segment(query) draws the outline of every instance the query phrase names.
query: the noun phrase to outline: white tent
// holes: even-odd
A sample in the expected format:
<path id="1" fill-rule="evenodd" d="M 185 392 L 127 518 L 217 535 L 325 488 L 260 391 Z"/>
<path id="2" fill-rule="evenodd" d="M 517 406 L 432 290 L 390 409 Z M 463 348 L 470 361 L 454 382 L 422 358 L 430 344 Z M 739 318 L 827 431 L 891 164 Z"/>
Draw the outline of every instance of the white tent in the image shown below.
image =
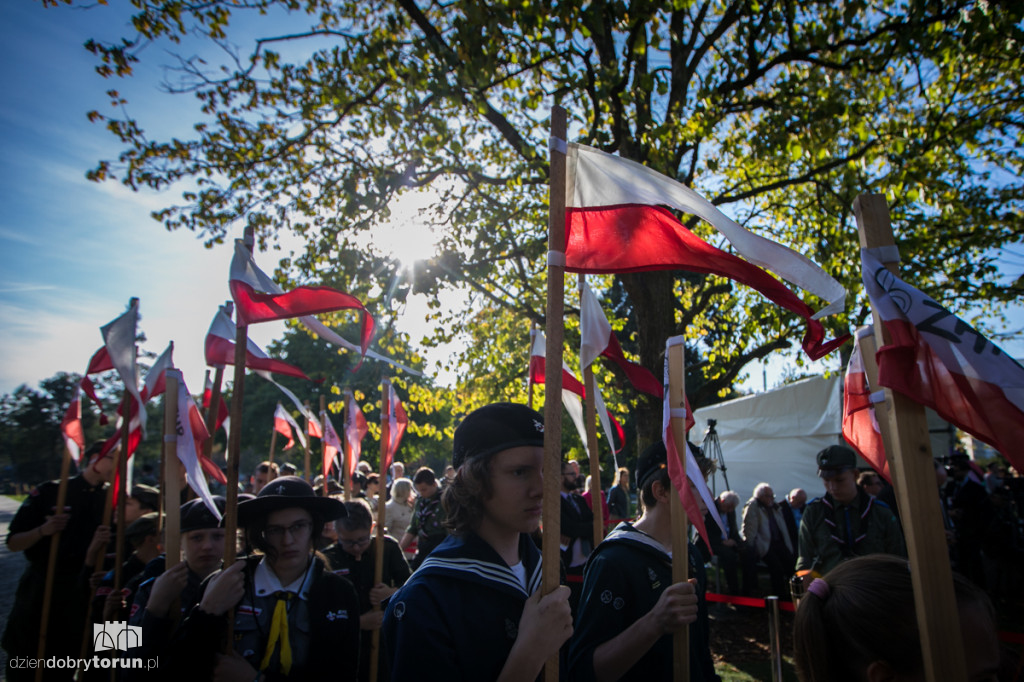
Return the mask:
<path id="1" fill-rule="evenodd" d="M 714 420 L 726 472 L 719 471 L 714 474 L 714 490 L 719 493 L 726 489 L 725 480 L 744 502 L 751 497 L 755 486 L 762 482 L 771 484 L 779 501 L 793 488 L 802 487 L 812 499 L 825 492 L 817 476 L 816 453 L 827 446 L 843 442 L 841 434 L 842 408 L 842 389 L 841 376 L 830 378 L 816 377 L 799 381 L 768 392 L 752 395 L 694 410 L 695 425 L 691 432 L 691 441 L 704 447 L 706 456 L 713 456 L 713 448 L 709 448 L 707 433 L 710 420 Z"/>
<path id="2" fill-rule="evenodd" d="M 751 497 L 755 486 L 762 482 L 770 483 L 779 501 L 795 487 L 803 488 L 811 499 L 825 493 L 817 473 L 816 454 L 827 446 L 845 442 L 841 436 L 842 413 L 842 377 L 837 375 L 830 379 L 819 376 L 788 384 L 772 391 L 751 395 L 694 410 L 695 424 L 689 440 L 705 448 L 705 455 L 714 456 L 707 434 L 710 420 L 714 420 L 726 472 L 717 472 L 709 483 L 717 494 L 726 489 L 725 480 L 744 502 Z M 950 430 L 948 425 L 930 409 L 927 410 L 934 457 L 948 455 Z M 868 468 L 867 463 L 858 457 L 859 467 Z"/>

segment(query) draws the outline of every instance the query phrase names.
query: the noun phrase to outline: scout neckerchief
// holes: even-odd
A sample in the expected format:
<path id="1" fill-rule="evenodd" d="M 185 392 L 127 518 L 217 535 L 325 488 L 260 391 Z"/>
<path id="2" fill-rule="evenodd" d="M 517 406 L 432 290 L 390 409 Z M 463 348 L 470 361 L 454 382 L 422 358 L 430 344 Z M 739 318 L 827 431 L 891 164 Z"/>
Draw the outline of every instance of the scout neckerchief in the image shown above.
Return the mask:
<path id="1" fill-rule="evenodd" d="M 836 518 L 837 510 L 833 503 L 831 495 L 827 494 L 821 498 L 822 503 L 829 509 L 829 515 L 824 517 L 824 521 L 830 528 L 830 537 L 838 544 L 842 554 L 846 558 L 856 555 L 856 546 L 866 537 L 870 518 L 869 513 L 875 498 L 858 488 L 857 502 L 861 511 L 860 518 L 860 534 L 856 538 L 852 538 L 852 528 L 850 520 L 851 505 L 844 505 L 843 529 L 841 530 Z"/>

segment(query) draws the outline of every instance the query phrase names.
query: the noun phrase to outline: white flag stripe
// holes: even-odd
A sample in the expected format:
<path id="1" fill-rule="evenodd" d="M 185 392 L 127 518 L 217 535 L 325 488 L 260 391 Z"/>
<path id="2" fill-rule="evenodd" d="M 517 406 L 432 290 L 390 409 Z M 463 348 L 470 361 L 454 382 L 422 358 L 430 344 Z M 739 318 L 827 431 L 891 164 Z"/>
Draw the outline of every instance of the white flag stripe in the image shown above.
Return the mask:
<path id="1" fill-rule="evenodd" d="M 177 373 L 178 385 L 177 435 L 176 450 L 177 456 L 186 469 L 189 485 L 200 498 L 215 517 L 220 521 L 221 515 L 212 498 L 196 449 L 195 437 L 191 427 L 190 415 L 192 410 L 198 410 L 188 390 L 180 371 L 174 370 L 169 370 Z"/>
<path id="2" fill-rule="evenodd" d="M 580 292 L 580 314 L 581 338 L 580 365 L 582 370 L 592 364 L 608 346 L 612 332 L 612 328 L 596 296 L 584 280 Z"/>
<path id="3" fill-rule="evenodd" d="M 138 299 L 133 299 L 132 305 L 125 313 L 101 328 L 101 333 L 111 361 L 123 382 L 127 391 L 136 399 L 138 410 L 139 426 L 144 440 L 146 436 L 146 414 L 143 400 L 139 390 L 139 379 L 136 358 L 136 335 L 138 316 Z"/>

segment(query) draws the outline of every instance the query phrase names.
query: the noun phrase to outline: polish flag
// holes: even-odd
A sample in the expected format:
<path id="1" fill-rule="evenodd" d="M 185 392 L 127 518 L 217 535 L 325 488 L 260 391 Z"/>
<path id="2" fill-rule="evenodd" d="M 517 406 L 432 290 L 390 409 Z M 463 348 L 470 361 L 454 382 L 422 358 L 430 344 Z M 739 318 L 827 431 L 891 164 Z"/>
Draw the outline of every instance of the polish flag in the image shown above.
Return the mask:
<path id="1" fill-rule="evenodd" d="M 582 383 L 571 371 L 563 359 L 562 384 L 562 398 L 563 406 L 573 422 L 581 439 L 584 449 L 589 451 L 586 430 L 584 423 L 582 401 L 585 397 L 585 389 Z M 543 332 L 531 329 L 532 344 L 529 370 L 530 384 L 544 384 L 546 380 L 546 338 Z M 601 419 L 603 429 L 613 452 L 613 459 L 624 442 L 624 432 L 621 426 L 604 404 L 602 395 L 598 390 L 595 394 L 595 408 Z M 619 436 L 619 447 L 616 449 L 616 441 L 612 436 L 612 427 Z"/>
<path id="2" fill-rule="evenodd" d="M 173 340 L 165 350 L 156 360 L 147 372 L 144 382 L 142 393 L 143 401 L 148 401 L 164 393 L 166 389 L 165 373 L 169 369 L 173 368 Z"/>
<path id="3" fill-rule="evenodd" d="M 938 303 L 889 272 L 882 260 L 893 260 L 889 249 L 861 249 L 862 277 L 873 309 L 890 333 L 891 343 L 878 351 L 879 383 L 935 410 L 942 418 L 998 450 L 1017 470 L 1024 470 L 1024 367 L 985 337 Z"/>
<path id="4" fill-rule="evenodd" d="M 393 386 L 388 380 L 383 380 L 387 387 L 388 403 L 385 407 L 387 412 L 387 446 L 385 452 L 385 461 L 382 466 L 382 470 L 389 470 L 408 424 L 408 416 Z"/>
<path id="5" fill-rule="evenodd" d="M 127 390 L 135 399 L 141 437 L 146 438 L 146 416 L 143 399 L 138 386 L 138 370 L 136 362 L 136 332 L 139 313 L 139 301 L 133 298 L 127 311 L 100 329 L 110 362 L 117 371 Z"/>
<path id="6" fill-rule="evenodd" d="M 580 293 L 581 298 L 580 309 L 581 340 L 580 363 L 582 368 L 589 366 L 600 356 L 607 357 L 622 369 L 636 390 L 658 398 L 663 398 L 663 388 L 652 372 L 641 365 L 627 360 L 596 296 L 584 280 Z"/>
<path id="7" fill-rule="evenodd" d="M 90 375 L 114 369 L 105 345 L 97 350 L 90 359 L 87 369 L 81 380 L 80 385 L 81 389 L 93 402 L 100 411 L 99 424 L 104 425 L 109 423 L 108 417 L 102 410 L 102 404 L 95 392 L 95 388 L 89 376 Z"/>
<path id="8" fill-rule="evenodd" d="M 84 431 L 81 420 L 80 382 L 73 390 L 72 399 L 61 421 L 61 432 L 68 450 L 74 462 L 79 465 L 81 455 L 85 448 L 85 442 Z"/>
<path id="9" fill-rule="evenodd" d="M 306 416 L 307 420 L 307 434 L 311 437 L 323 439 L 323 431 L 320 423 L 317 417 L 310 412 L 307 412 Z"/>
<path id="10" fill-rule="evenodd" d="M 325 478 L 330 475 L 330 471 L 337 468 L 335 464 L 337 456 L 342 450 L 342 445 L 340 439 L 329 418 L 326 412 L 321 412 L 321 418 L 324 426 L 323 457 L 322 471 Z"/>
<path id="11" fill-rule="evenodd" d="M 345 436 L 349 446 L 349 458 L 347 476 L 346 480 L 350 480 L 355 471 L 356 465 L 361 456 L 361 442 L 369 430 L 365 417 L 361 409 L 356 403 L 351 390 L 345 390 L 346 408 Z"/>
<path id="12" fill-rule="evenodd" d="M 169 371 L 176 373 L 178 382 L 177 411 L 176 431 L 178 435 L 176 442 L 176 455 L 186 468 L 188 484 L 216 518 L 220 519 L 221 515 L 210 493 L 204 472 L 222 483 L 226 483 L 226 478 L 222 471 L 208 459 L 203 456 L 203 444 L 209 437 L 203 418 L 187 388 L 180 370 L 170 369 Z"/>
<path id="13" fill-rule="evenodd" d="M 543 332 L 536 330 L 531 330 L 532 343 L 529 370 L 531 384 L 544 384 L 546 368 L 546 338 Z M 585 397 L 585 390 L 581 381 L 572 373 L 567 364 L 563 360 L 562 383 L 562 388 L 580 397 Z"/>
<path id="14" fill-rule="evenodd" d="M 744 229 L 691 189 L 643 165 L 572 142 L 567 149 L 566 212 L 566 271 L 588 273 L 617 273 L 664 269 L 679 269 L 720 275 L 754 288 L 775 303 L 807 320 L 802 346 L 811 359 L 819 359 L 846 342 L 848 335 L 824 343 L 825 332 L 818 318 L 843 311 L 846 290 L 810 260 L 795 251 Z M 664 206 L 696 216 L 713 225 L 747 261 L 714 247 L 695 235 Z M 793 284 L 831 304 L 817 314 L 785 286 L 762 268 L 772 271 Z"/>
<path id="15" fill-rule="evenodd" d="M 223 426 L 226 432 L 228 432 L 230 420 L 229 416 L 230 412 L 222 393 L 219 397 L 219 402 L 216 419 L 214 425 L 214 433 Z M 213 392 L 213 384 L 209 377 L 208 370 L 205 382 L 202 405 L 204 410 L 209 410 Z"/>
<path id="16" fill-rule="evenodd" d="M 884 446 L 874 407 L 875 400 L 884 400 L 883 391 L 872 392 L 865 370 L 860 342 L 861 338 L 873 335 L 873 329 L 868 325 L 857 330 L 854 347 L 844 379 L 844 413 L 842 423 L 842 434 L 846 441 L 871 465 L 873 469 L 891 483 L 892 479 L 885 453 Z"/>
<path id="17" fill-rule="evenodd" d="M 318 314 L 348 309 L 359 310 L 362 316 L 360 341 L 361 353 L 365 355 L 373 333 L 374 321 L 360 301 L 351 295 L 326 286 L 301 286 L 289 292 L 285 292 L 255 264 L 252 254 L 241 240 L 236 240 L 234 257 L 230 269 L 230 289 L 238 310 L 238 319 L 246 324 L 292 318 L 306 318 Z"/>
<path id="18" fill-rule="evenodd" d="M 234 365 L 236 332 L 236 326 L 231 320 L 224 306 L 221 306 L 211 324 L 205 342 L 205 357 L 207 365 L 213 366 Z M 246 358 L 246 367 L 255 370 L 281 374 L 311 380 L 301 369 L 294 365 L 269 357 L 252 339 L 247 339 Z"/>
<path id="19" fill-rule="evenodd" d="M 301 430 L 288 412 L 284 410 L 283 406 L 278 401 L 274 415 L 274 430 L 288 439 L 287 443 L 282 449 L 287 450 L 293 447 L 295 443 L 293 433 L 297 433 L 301 435 Z"/>
<path id="20" fill-rule="evenodd" d="M 711 544 L 699 505 L 687 479 L 703 500 L 708 511 L 721 529 L 725 528 L 706 482 L 694 456 L 689 442 L 684 442 L 686 457 L 686 470 L 684 476 L 682 457 L 679 453 L 671 426 L 672 409 L 669 396 L 669 348 L 674 345 L 684 343 L 683 336 L 670 337 L 666 342 L 664 377 L 663 421 L 663 439 L 667 452 L 668 468 L 671 481 L 678 494 L 689 521 L 693 525 L 710 549 Z M 691 419 L 689 406 L 685 408 L 687 422 Z"/>

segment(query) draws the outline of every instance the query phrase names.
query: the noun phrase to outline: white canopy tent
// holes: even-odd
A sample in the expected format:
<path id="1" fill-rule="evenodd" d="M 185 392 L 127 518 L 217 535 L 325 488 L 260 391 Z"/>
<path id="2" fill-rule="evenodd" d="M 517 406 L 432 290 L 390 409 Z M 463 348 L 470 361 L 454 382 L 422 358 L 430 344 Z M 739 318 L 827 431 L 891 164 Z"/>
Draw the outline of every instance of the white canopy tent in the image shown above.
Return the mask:
<path id="1" fill-rule="evenodd" d="M 820 496 L 824 490 L 817 476 L 816 453 L 827 446 L 844 442 L 841 434 L 842 414 L 842 377 L 837 375 L 829 379 L 819 376 L 788 384 L 772 391 L 751 395 L 694 410 L 695 424 L 689 440 L 705 448 L 705 454 L 711 456 L 707 435 L 710 420 L 715 420 L 725 473 L 718 471 L 709 483 L 717 494 L 726 489 L 725 480 L 744 502 L 751 497 L 755 486 L 762 482 L 770 483 L 780 501 L 792 488 L 803 488 L 810 498 Z M 934 457 L 948 454 L 949 426 L 928 409 Z M 859 465 L 866 468 L 868 464 L 859 458 Z"/>

